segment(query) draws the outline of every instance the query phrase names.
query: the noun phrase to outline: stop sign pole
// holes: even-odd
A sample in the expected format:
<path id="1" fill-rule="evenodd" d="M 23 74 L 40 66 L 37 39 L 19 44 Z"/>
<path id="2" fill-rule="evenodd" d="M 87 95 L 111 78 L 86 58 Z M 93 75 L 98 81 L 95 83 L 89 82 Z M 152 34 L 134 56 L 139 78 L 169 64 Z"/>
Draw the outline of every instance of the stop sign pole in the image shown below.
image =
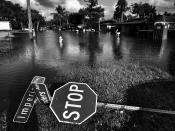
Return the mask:
<path id="1" fill-rule="evenodd" d="M 75 124 L 80 124 L 87 120 L 89 118 L 94 114 L 96 113 L 97 105 L 97 95 L 87 84 L 83 83 L 70 82 L 55 90 L 52 99 L 50 106 L 50 108 L 60 123 L 61 122 Z"/>

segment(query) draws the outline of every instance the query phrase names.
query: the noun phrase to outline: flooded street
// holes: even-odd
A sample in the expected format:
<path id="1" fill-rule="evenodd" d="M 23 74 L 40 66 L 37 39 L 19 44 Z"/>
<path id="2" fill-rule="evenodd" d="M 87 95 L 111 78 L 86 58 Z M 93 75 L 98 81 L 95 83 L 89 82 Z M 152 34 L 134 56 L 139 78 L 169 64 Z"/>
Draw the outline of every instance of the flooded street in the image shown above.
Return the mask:
<path id="1" fill-rule="evenodd" d="M 0 44 L 0 99 L 3 106 L 0 106 L 0 112 L 8 109 L 8 119 L 12 120 L 21 99 L 24 93 L 33 77 L 37 75 L 46 77 L 46 83 L 52 84 L 56 75 L 65 70 L 70 69 L 73 63 L 79 63 L 90 66 L 95 66 L 98 62 L 113 61 L 123 61 L 139 63 L 145 65 L 149 65 L 154 66 L 160 68 L 165 71 L 169 72 L 170 74 L 175 75 L 175 48 L 174 41 L 170 39 L 166 41 L 160 42 L 155 43 L 150 40 L 143 40 L 125 36 L 122 36 L 119 40 L 114 34 L 108 33 L 89 33 L 63 32 L 45 31 L 47 32 L 42 32 L 37 35 L 37 41 L 29 41 L 28 34 L 20 33 L 16 33 L 14 38 L 9 41 L 1 41 Z M 61 44 L 59 41 L 59 36 L 63 36 L 63 41 Z"/>

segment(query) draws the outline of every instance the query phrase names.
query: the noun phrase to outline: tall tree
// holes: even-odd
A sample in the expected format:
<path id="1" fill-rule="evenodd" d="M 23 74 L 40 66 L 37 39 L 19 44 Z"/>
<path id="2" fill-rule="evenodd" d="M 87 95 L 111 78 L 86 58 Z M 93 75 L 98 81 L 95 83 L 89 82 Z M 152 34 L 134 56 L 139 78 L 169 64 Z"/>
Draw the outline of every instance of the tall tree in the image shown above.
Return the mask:
<path id="1" fill-rule="evenodd" d="M 118 0 L 118 1 L 115 6 L 114 17 L 114 19 L 118 19 L 119 18 L 122 23 L 123 21 L 124 15 L 124 11 L 125 13 L 128 9 L 126 0 Z"/>
<path id="2" fill-rule="evenodd" d="M 54 19 L 56 19 L 57 23 L 59 20 L 59 25 L 61 28 L 62 24 L 62 21 L 66 13 L 66 12 L 65 8 L 60 5 L 59 4 L 56 8 L 57 13 L 54 15 Z"/>
<path id="3" fill-rule="evenodd" d="M 12 10 L 13 6 L 14 6 L 12 2 L 3 0 L 0 2 L 0 15 L 1 19 L 8 20 L 12 19 L 14 14 L 14 11 Z"/>
<path id="4" fill-rule="evenodd" d="M 69 22 L 75 26 L 79 26 L 77 25 L 82 24 L 82 20 L 83 16 L 78 13 L 71 13 L 69 16 Z"/>
<path id="5" fill-rule="evenodd" d="M 65 11 L 64 16 L 64 21 L 66 21 L 66 24 L 69 25 L 69 17 L 70 13 L 67 11 Z"/>
<path id="6" fill-rule="evenodd" d="M 9 1 L 1 0 L 0 5 L 0 20 L 6 20 L 11 21 L 12 25 L 12 28 L 15 29 L 23 29 L 23 27 L 27 27 L 28 22 L 27 11 L 22 8 L 19 4 L 13 4 L 13 3 Z M 41 21 L 45 21 L 44 17 L 43 16 L 39 14 L 39 12 L 35 10 L 31 12 L 32 17 L 32 21 L 35 21 L 36 23 L 36 18 L 41 24 Z"/>
<path id="7" fill-rule="evenodd" d="M 87 2 L 89 7 L 92 8 L 97 5 L 98 5 L 98 0 L 85 0 L 85 2 Z"/>
<path id="8" fill-rule="evenodd" d="M 146 3 L 142 4 L 144 3 L 135 3 L 131 5 L 132 8 L 131 13 L 135 14 L 140 18 L 154 18 L 156 15 L 156 10 L 155 6 L 149 5 L 151 4 Z"/>
<path id="9" fill-rule="evenodd" d="M 40 14 L 39 15 L 39 11 L 35 10 L 31 10 L 32 22 L 35 30 L 38 31 L 40 27 L 45 25 L 45 21 L 44 17 Z"/>
<path id="10" fill-rule="evenodd" d="M 98 23 L 99 25 L 99 22 L 100 18 L 104 17 L 104 8 L 102 6 L 98 5 L 98 1 L 96 0 L 84 0 L 87 2 L 88 6 L 88 7 L 85 8 L 80 10 L 79 13 L 83 14 L 84 17 L 88 17 L 89 18 L 88 23 L 90 27 L 91 25 L 91 27 L 96 24 Z"/>
<path id="11" fill-rule="evenodd" d="M 86 8 L 83 8 L 79 10 L 78 14 L 80 15 L 82 19 L 82 23 L 83 25 L 87 25 L 88 19 L 89 19 L 88 12 Z"/>

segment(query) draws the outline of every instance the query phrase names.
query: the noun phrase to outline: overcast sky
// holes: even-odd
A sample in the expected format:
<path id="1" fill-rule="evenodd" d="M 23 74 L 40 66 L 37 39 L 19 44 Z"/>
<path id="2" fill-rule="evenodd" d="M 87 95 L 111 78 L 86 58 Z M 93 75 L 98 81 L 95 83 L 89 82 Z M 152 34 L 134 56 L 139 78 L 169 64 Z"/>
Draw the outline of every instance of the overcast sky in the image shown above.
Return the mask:
<path id="1" fill-rule="evenodd" d="M 47 19 L 51 19 L 53 17 L 49 14 L 55 11 L 55 7 L 59 4 L 65 7 L 68 11 L 72 12 L 76 12 L 81 8 L 87 5 L 84 2 L 84 0 L 31 0 L 31 7 L 40 11 L 41 14 L 44 15 Z M 175 13 L 175 5 L 174 7 L 175 0 L 127 0 L 129 6 L 131 3 L 142 2 L 146 2 L 151 4 L 155 6 L 156 6 L 157 11 L 160 13 L 165 12 L 163 11 L 171 12 Z M 105 9 L 105 18 L 111 18 L 113 14 L 114 10 L 114 8 L 115 2 L 116 4 L 118 0 L 98 0 L 99 4 L 103 6 Z M 26 8 L 26 0 L 9 0 L 7 1 L 11 1 L 14 3 L 18 3 L 25 8 Z"/>

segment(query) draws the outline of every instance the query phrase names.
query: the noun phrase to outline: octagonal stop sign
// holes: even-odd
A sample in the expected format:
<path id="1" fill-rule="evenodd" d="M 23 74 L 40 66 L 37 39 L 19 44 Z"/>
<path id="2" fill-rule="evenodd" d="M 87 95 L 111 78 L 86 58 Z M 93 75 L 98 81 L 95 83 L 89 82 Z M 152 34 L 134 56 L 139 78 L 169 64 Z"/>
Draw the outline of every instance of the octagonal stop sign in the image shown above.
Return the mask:
<path id="1" fill-rule="evenodd" d="M 97 95 L 87 84 L 83 83 L 70 82 L 55 90 L 54 93 L 53 98 L 50 105 L 50 109 L 51 109 L 58 120 L 60 122 L 76 124 L 80 124 L 86 120 L 95 113 L 96 113 L 97 101 Z"/>

